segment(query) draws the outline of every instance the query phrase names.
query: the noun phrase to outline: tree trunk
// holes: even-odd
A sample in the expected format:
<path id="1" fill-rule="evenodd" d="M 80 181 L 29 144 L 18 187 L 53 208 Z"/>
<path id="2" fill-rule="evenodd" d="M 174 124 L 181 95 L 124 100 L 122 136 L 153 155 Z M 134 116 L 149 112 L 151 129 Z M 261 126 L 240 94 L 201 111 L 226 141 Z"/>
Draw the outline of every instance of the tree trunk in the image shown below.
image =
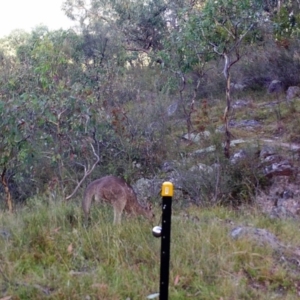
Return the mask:
<path id="1" fill-rule="evenodd" d="M 12 198 L 11 193 L 9 189 L 8 181 L 6 176 L 6 172 L 7 170 L 5 166 L 1 175 L 1 180 L 3 187 L 4 185 L 5 197 L 6 202 L 9 212 L 12 212 L 13 210 Z"/>
<path id="2" fill-rule="evenodd" d="M 230 65 L 229 58 L 225 53 L 224 56 L 225 60 L 224 75 L 226 79 L 226 106 L 223 117 L 225 129 L 225 139 L 224 154 L 226 158 L 230 158 L 230 150 L 231 134 L 229 130 L 229 114 L 231 107 L 230 87 L 231 80 L 230 75 Z"/>

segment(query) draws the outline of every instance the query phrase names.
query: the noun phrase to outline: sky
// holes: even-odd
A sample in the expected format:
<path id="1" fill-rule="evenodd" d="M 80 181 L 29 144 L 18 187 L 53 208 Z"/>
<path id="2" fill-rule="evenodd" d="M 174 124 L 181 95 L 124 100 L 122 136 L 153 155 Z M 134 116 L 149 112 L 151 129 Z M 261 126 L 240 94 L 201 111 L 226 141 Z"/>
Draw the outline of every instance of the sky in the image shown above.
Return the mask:
<path id="1" fill-rule="evenodd" d="M 0 0 L 0 38 L 9 34 L 13 30 L 17 29 L 21 29 L 25 30 L 29 32 L 35 27 L 40 24 L 45 25 L 51 30 L 62 28 L 66 29 L 75 24 L 71 21 L 64 15 L 64 13 L 61 9 L 63 0 Z"/>

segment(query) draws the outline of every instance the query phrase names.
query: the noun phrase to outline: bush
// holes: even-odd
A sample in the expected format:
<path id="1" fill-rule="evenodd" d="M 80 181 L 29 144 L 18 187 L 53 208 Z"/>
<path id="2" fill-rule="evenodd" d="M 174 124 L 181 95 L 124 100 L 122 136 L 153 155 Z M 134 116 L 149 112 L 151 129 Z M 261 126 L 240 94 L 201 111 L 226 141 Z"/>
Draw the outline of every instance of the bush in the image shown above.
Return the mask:
<path id="1" fill-rule="evenodd" d="M 246 157 L 235 162 L 223 158 L 223 154 L 218 155 L 218 149 L 215 155 L 211 156 L 210 161 L 206 158 L 207 164 L 194 164 L 193 168 L 191 165 L 183 167 L 176 172 L 180 174 L 180 179 L 182 182 L 182 189 L 188 196 L 190 201 L 199 205 L 209 206 L 219 204 L 235 206 L 252 202 L 257 191 L 266 187 L 269 183 L 263 174 L 260 168 L 260 162 L 257 153 L 254 148 L 247 151 Z"/>

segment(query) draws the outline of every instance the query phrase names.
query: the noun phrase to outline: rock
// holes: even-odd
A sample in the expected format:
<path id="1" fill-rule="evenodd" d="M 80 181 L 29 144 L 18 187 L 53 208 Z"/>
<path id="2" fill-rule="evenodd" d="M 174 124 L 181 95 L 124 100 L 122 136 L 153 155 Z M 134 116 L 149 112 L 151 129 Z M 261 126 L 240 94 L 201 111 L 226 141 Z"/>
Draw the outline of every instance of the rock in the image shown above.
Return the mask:
<path id="1" fill-rule="evenodd" d="M 245 89 L 246 87 L 246 85 L 245 84 L 237 83 L 232 83 L 230 84 L 231 90 L 232 91 L 241 91 Z"/>
<path id="2" fill-rule="evenodd" d="M 296 86 L 290 86 L 287 91 L 286 94 L 286 96 L 287 100 L 291 100 L 297 97 L 300 97 L 300 87 Z"/>
<path id="3" fill-rule="evenodd" d="M 171 116 L 177 111 L 178 107 L 178 102 L 174 102 L 176 103 L 173 103 L 170 105 L 169 106 L 167 109 L 167 112 L 168 116 Z"/>
<path id="4" fill-rule="evenodd" d="M 229 123 L 230 126 L 233 127 L 244 127 L 248 129 L 260 127 L 258 126 L 261 126 L 261 123 L 255 120 L 245 120 L 237 121 L 231 120 Z"/>
<path id="5" fill-rule="evenodd" d="M 193 155 L 197 155 L 209 153 L 213 152 L 217 149 L 216 148 L 213 144 L 212 146 L 210 146 L 206 148 L 197 150 L 193 152 Z"/>
<path id="6" fill-rule="evenodd" d="M 216 146 L 212 145 L 208 147 L 203 149 L 199 149 L 193 152 L 192 154 L 195 155 L 199 155 L 208 153 L 216 151 Z M 231 140 L 230 145 L 231 146 L 233 147 L 247 142 L 246 140 L 242 139 L 237 139 L 235 140 Z M 222 146 L 223 148 L 225 144 L 223 142 Z"/>
<path id="7" fill-rule="evenodd" d="M 272 155 L 270 155 L 266 157 L 263 161 L 265 163 L 270 163 L 268 164 L 273 163 L 280 162 L 280 160 L 282 160 L 281 156 L 280 156 L 276 154 Z"/>
<path id="8" fill-rule="evenodd" d="M 278 163 L 273 163 L 265 168 L 265 174 L 267 177 L 280 176 L 291 176 L 293 175 L 295 171 L 294 169 L 288 161 L 285 160 Z"/>
<path id="9" fill-rule="evenodd" d="M 263 160 L 265 160 L 267 157 L 272 156 L 276 154 L 276 151 L 274 147 L 270 146 L 263 146 L 260 152 L 260 158 Z"/>
<path id="10" fill-rule="evenodd" d="M 275 235 L 271 233 L 265 229 L 256 228 L 247 226 L 241 226 L 233 229 L 230 234 L 232 238 L 237 239 L 243 238 L 247 238 L 252 240 L 256 242 L 261 246 L 267 245 L 271 247 L 271 248 L 275 250 L 283 246 L 281 244 L 278 240 Z"/>
<path id="11" fill-rule="evenodd" d="M 247 154 L 245 150 L 244 149 L 240 149 L 238 152 L 234 153 L 230 161 L 232 161 L 230 162 L 234 164 L 238 162 L 239 162 L 239 161 L 244 159 L 247 158 Z"/>
<path id="12" fill-rule="evenodd" d="M 282 143 L 284 142 L 279 143 L 276 140 L 272 139 L 267 139 L 263 138 L 265 139 L 261 139 L 259 140 L 263 143 L 274 144 L 278 147 L 278 146 L 281 147 L 286 148 L 294 152 L 299 152 L 300 150 L 300 145 L 296 143 Z M 274 147 L 270 146 L 263 146 L 266 147 L 273 147 L 271 148 L 275 149 Z"/>
<path id="13" fill-rule="evenodd" d="M 11 234 L 9 230 L 4 229 L 0 229 L 0 236 L 4 238 L 5 239 L 9 239 L 11 236 Z"/>
<path id="14" fill-rule="evenodd" d="M 174 186 L 174 198 L 173 196 L 174 201 L 178 201 L 183 199 L 182 193 L 181 188 L 182 190 L 182 180 L 180 175 L 176 171 L 172 171 L 166 178 L 162 179 L 154 178 L 150 179 L 142 178 L 136 181 L 132 186 L 142 203 L 143 204 L 149 199 L 153 198 L 158 199 L 156 198 L 161 198 L 160 192 L 161 194 L 161 189 L 163 182 L 168 181 L 172 182 Z"/>
<path id="15" fill-rule="evenodd" d="M 166 173 L 170 172 L 175 170 L 176 166 L 176 162 L 172 161 L 166 161 L 162 164 L 161 169 L 162 171 Z"/>
<path id="16" fill-rule="evenodd" d="M 249 103 L 247 102 L 249 101 L 243 100 L 236 100 L 236 101 L 232 103 L 232 108 L 235 109 L 247 107 Z"/>
<path id="17" fill-rule="evenodd" d="M 189 170 L 192 172 L 198 171 L 199 173 L 199 171 L 204 173 L 211 174 L 213 173 L 213 168 L 209 166 L 202 163 L 200 163 L 196 165 L 191 167 Z"/>
<path id="18" fill-rule="evenodd" d="M 179 189 L 180 191 L 183 187 L 183 183 L 182 178 L 183 176 L 181 171 L 179 170 L 175 170 L 171 172 L 167 174 L 167 175 L 163 181 L 169 181 L 173 183 L 174 185 L 174 189 Z"/>
<path id="19" fill-rule="evenodd" d="M 231 140 L 230 142 L 230 146 L 234 146 L 242 144 L 247 143 L 247 140 L 241 139 L 234 139 L 236 140 Z"/>
<path id="20" fill-rule="evenodd" d="M 190 134 L 186 134 L 182 137 L 185 139 L 199 144 L 202 141 L 209 138 L 210 136 L 210 132 L 208 131 L 204 131 L 196 134 L 192 133 Z"/>
<path id="21" fill-rule="evenodd" d="M 159 195 L 163 181 L 164 180 L 158 179 L 151 179 L 141 178 L 132 185 L 135 191 L 140 199 L 145 202 L 146 200 Z"/>
<path id="22" fill-rule="evenodd" d="M 282 81 L 278 80 L 274 80 L 269 84 L 268 89 L 268 93 L 280 93 L 284 91 L 284 87 Z"/>
<path id="23" fill-rule="evenodd" d="M 294 192 L 291 190 L 285 190 L 281 193 L 283 194 L 281 195 L 283 199 L 289 199 L 294 197 Z"/>
<path id="24" fill-rule="evenodd" d="M 281 205 L 277 207 L 273 207 L 270 213 L 270 218 L 273 219 L 293 219 L 295 216 L 295 214 L 294 214 L 285 207 L 286 206 Z"/>

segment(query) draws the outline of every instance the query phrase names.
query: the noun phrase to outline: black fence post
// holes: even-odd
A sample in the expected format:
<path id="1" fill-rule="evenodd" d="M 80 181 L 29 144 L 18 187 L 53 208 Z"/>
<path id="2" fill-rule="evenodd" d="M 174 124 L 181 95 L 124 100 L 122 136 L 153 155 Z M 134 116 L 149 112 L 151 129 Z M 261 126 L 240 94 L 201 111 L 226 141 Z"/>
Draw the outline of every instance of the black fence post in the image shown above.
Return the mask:
<path id="1" fill-rule="evenodd" d="M 164 182 L 162 186 L 162 217 L 161 240 L 161 255 L 160 278 L 160 289 L 159 300 L 168 300 L 169 275 L 170 253 L 170 245 L 171 223 L 172 206 L 173 188 L 173 184 L 170 182 Z"/>

